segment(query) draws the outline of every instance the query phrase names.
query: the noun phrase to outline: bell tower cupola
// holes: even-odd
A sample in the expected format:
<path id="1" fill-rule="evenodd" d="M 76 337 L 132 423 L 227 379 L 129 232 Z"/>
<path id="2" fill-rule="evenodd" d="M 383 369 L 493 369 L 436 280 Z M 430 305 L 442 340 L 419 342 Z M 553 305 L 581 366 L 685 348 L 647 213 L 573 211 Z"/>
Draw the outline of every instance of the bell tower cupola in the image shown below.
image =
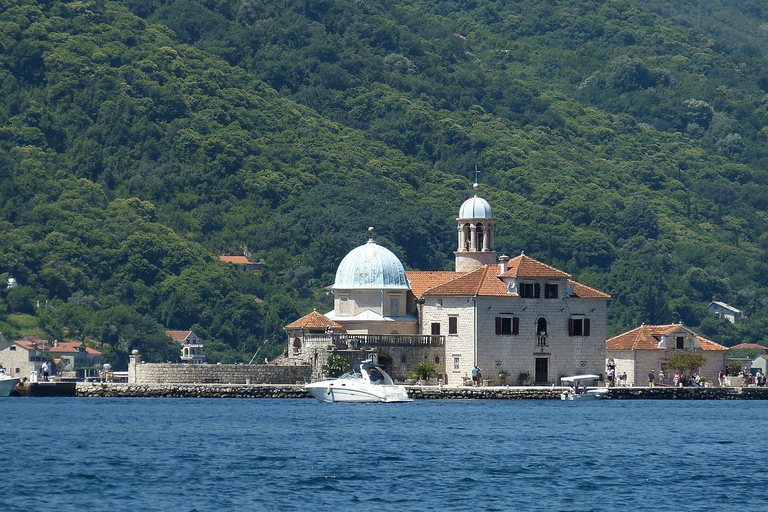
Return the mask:
<path id="1" fill-rule="evenodd" d="M 477 196 L 478 183 L 472 185 L 476 195 L 462 203 L 457 220 L 458 242 L 458 247 L 455 253 L 455 271 L 460 272 L 467 272 L 487 265 L 496 263 L 496 254 L 494 250 L 494 223 L 490 205 L 486 200 Z"/>

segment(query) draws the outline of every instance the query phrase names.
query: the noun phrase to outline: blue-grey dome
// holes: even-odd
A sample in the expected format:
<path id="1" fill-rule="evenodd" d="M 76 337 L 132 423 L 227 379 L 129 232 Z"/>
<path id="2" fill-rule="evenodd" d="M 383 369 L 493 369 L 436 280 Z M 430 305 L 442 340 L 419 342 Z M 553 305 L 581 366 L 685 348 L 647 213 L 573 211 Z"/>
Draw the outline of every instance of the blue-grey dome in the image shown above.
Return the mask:
<path id="1" fill-rule="evenodd" d="M 492 219 L 492 213 L 490 205 L 485 199 L 475 196 L 462 203 L 459 212 L 459 219 Z"/>
<path id="2" fill-rule="evenodd" d="M 367 243 L 352 250 L 344 257 L 337 270 L 333 289 L 410 289 L 402 263 L 391 251 L 377 244 L 371 239 Z"/>

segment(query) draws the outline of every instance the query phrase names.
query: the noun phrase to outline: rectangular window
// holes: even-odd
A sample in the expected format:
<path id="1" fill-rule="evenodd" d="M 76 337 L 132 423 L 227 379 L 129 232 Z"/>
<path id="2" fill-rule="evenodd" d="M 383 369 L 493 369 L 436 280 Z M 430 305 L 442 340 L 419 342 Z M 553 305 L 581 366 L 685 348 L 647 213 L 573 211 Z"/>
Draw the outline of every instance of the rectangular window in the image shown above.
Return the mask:
<path id="1" fill-rule="evenodd" d="M 341 298 L 340 297 L 339 310 L 339 311 L 341 315 L 345 315 L 349 314 L 348 299 L 345 297 Z"/>
<path id="2" fill-rule="evenodd" d="M 456 316 L 452 316 L 450 317 L 449 318 L 449 334 L 454 335 L 458 333 L 458 321 L 457 323 L 458 318 Z"/>
<path id="3" fill-rule="evenodd" d="M 497 335 L 519 335 L 519 318 L 515 317 L 496 317 L 495 322 Z"/>
<path id="4" fill-rule="evenodd" d="M 680 350 L 683 350 L 684 348 L 684 337 L 680 336 L 676 337 L 676 348 Z"/>
<path id="5" fill-rule="evenodd" d="M 431 334 L 434 335 L 440 335 L 440 330 L 441 324 L 436 322 L 435 323 L 431 323 Z"/>
<path id="6" fill-rule="evenodd" d="M 395 297 L 391 297 L 390 300 L 390 316 L 401 316 L 400 313 L 399 302 L 399 298 Z"/>
<path id="7" fill-rule="evenodd" d="M 460 356 L 458 355 L 454 355 L 453 358 L 453 370 L 455 371 L 459 371 L 460 369 Z"/>
<path id="8" fill-rule="evenodd" d="M 534 287 L 532 283 L 521 283 L 519 286 L 520 298 L 532 298 L 534 295 Z"/>
<path id="9" fill-rule="evenodd" d="M 558 285 L 556 284 L 547 284 L 549 283 L 545 284 L 545 298 L 550 299 L 554 299 L 558 298 Z"/>
<path id="10" fill-rule="evenodd" d="M 569 332 L 569 336 L 585 336 L 585 337 L 590 335 L 590 320 L 585 318 L 578 318 L 574 317 L 569 319 L 568 328 Z"/>
<path id="11" fill-rule="evenodd" d="M 16 350 L 16 346 L 12 346 L 8 348 L 10 348 L 10 351 L 14 351 Z"/>

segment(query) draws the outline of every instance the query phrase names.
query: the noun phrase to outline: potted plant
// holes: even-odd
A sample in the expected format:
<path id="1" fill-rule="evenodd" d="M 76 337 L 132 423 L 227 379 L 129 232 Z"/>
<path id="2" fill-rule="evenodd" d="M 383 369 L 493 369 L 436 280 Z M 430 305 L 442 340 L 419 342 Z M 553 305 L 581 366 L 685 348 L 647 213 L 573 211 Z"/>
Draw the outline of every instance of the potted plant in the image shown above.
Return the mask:
<path id="1" fill-rule="evenodd" d="M 431 377 L 436 374 L 436 369 L 433 364 L 428 362 L 424 362 L 416 365 L 414 370 L 418 377 L 422 382 L 427 380 Z"/>
<path id="2" fill-rule="evenodd" d="M 521 372 L 518 377 L 518 381 L 519 385 L 530 385 L 532 381 L 532 378 L 529 372 Z"/>

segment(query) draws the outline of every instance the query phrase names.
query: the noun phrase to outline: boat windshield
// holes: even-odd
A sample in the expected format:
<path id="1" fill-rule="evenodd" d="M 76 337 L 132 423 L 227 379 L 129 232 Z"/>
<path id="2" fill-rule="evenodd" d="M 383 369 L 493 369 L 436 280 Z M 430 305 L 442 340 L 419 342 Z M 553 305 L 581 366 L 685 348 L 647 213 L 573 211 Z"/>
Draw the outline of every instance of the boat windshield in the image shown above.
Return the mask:
<path id="1" fill-rule="evenodd" d="M 348 380 L 361 379 L 363 374 L 352 371 L 354 372 L 349 372 L 345 373 L 338 378 L 340 379 L 344 379 Z"/>

